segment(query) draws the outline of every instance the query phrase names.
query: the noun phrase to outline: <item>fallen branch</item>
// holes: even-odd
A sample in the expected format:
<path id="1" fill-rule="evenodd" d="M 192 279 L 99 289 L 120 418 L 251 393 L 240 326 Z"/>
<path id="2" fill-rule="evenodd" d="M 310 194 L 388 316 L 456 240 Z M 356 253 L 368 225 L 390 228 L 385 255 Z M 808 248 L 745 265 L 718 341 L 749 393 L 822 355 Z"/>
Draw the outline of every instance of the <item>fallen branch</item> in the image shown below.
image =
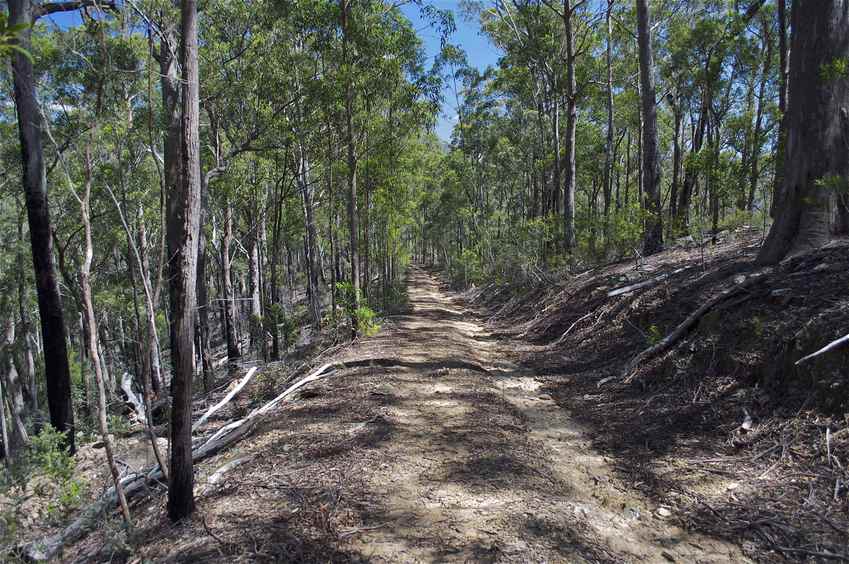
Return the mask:
<path id="1" fill-rule="evenodd" d="M 669 350 L 694 327 L 703 316 L 720 303 L 748 288 L 762 281 L 772 270 L 768 270 L 752 275 L 733 287 L 719 294 L 705 303 L 692 313 L 668 335 L 655 345 L 640 353 L 630 361 L 623 372 L 624 383 L 630 383 L 634 377 L 633 373 L 639 365 Z"/>
<path id="2" fill-rule="evenodd" d="M 580 322 L 589 317 L 596 311 L 594 310 L 589 312 L 572 323 L 568 329 L 554 342 L 549 346 L 556 346 L 562 343 L 563 341 L 569 334 Z"/>
<path id="3" fill-rule="evenodd" d="M 849 334 L 844 336 L 833 341 L 824 347 L 811 354 L 804 357 L 795 362 L 795 365 L 798 366 L 808 361 L 834 349 L 838 348 L 847 343 L 849 343 Z"/>
<path id="4" fill-rule="evenodd" d="M 199 447 L 193 450 L 192 457 L 193 463 L 199 462 L 234 444 L 248 433 L 260 419 L 287 398 L 306 385 L 325 377 L 338 368 L 345 368 L 350 365 L 342 362 L 325 364 L 307 376 L 299 380 L 271 401 L 240 420 L 223 427 Z M 66 527 L 57 533 L 25 545 L 21 547 L 22 556 L 29 561 L 46 561 L 56 556 L 64 546 L 80 539 L 95 526 L 102 515 L 115 506 L 117 499 L 114 486 L 106 491 L 99 499 L 87 507 Z M 121 480 L 126 499 L 130 500 L 147 490 L 147 486 L 158 482 L 164 477 L 161 469 L 156 465 L 142 473 L 128 476 Z M 366 362 L 357 362 L 348 364 L 359 365 Z"/>
<path id="5" fill-rule="evenodd" d="M 254 456 L 253 455 L 235 459 L 220 467 L 207 478 L 207 485 L 210 486 L 215 485 L 220 482 L 224 475 L 235 468 L 253 460 Z"/>
<path id="6" fill-rule="evenodd" d="M 132 388 L 132 378 L 129 373 L 125 372 L 121 378 L 120 388 L 125 393 L 128 402 L 132 405 L 138 419 L 140 421 L 144 423 L 147 419 L 143 398 L 135 393 Z"/>
<path id="7" fill-rule="evenodd" d="M 208 411 L 192 426 L 192 432 L 194 432 L 206 422 L 211 416 L 234 398 L 250 381 L 257 371 L 257 367 L 252 367 L 247 373 L 245 377 L 239 381 L 221 401 L 210 407 Z"/>
<path id="8" fill-rule="evenodd" d="M 608 292 L 607 297 L 614 297 L 632 292 L 640 289 L 653 287 L 668 279 L 676 274 L 683 272 L 687 268 L 680 268 L 671 272 L 665 273 L 653 278 L 637 283 L 612 290 Z"/>

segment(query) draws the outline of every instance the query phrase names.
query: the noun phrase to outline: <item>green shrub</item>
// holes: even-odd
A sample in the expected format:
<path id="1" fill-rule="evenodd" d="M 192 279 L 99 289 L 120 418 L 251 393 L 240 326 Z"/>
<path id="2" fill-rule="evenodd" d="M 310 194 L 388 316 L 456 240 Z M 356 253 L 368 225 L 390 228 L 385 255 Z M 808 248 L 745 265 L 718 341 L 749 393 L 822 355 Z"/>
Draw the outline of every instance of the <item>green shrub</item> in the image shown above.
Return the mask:
<path id="1" fill-rule="evenodd" d="M 353 287 L 350 282 L 345 281 L 337 283 L 337 289 L 339 292 L 339 301 L 347 317 L 353 320 L 356 325 L 357 333 L 363 336 L 370 336 L 375 334 L 379 331 L 380 327 L 376 320 L 377 316 L 376 312 L 366 305 L 362 304 L 355 308 L 354 304 L 362 299 L 356 301 Z"/>
<path id="2" fill-rule="evenodd" d="M 49 483 L 54 485 L 58 488 L 52 494 L 53 498 L 48 505 L 48 516 L 56 518 L 78 507 L 82 501 L 85 494 L 85 483 L 73 475 L 76 467 L 74 458 L 70 455 L 65 444 L 64 435 L 48 424 L 39 434 L 32 437 L 29 459 L 35 473 L 45 477 Z M 48 490 L 44 489 L 44 493 L 49 495 Z"/>

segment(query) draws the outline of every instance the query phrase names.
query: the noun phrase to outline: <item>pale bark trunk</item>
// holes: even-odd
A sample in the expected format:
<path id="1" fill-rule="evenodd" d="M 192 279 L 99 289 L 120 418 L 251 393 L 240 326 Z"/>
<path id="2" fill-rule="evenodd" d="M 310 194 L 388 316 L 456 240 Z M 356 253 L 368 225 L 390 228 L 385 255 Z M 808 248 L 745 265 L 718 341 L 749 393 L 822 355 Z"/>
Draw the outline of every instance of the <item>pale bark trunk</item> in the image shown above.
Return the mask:
<path id="1" fill-rule="evenodd" d="M 353 123 L 354 101 L 355 95 L 352 82 L 353 77 L 348 75 L 345 80 L 345 115 L 348 176 L 348 206 L 349 226 L 352 297 L 352 307 L 351 326 L 352 338 L 356 337 L 358 333 L 357 319 L 353 313 L 360 307 L 360 282 L 358 240 L 359 227 L 357 207 L 357 162 Z M 341 24 L 343 35 L 343 59 L 346 71 L 350 75 L 352 64 L 350 52 L 349 25 L 350 5 L 348 0 L 340 0 Z"/>
<path id="2" fill-rule="evenodd" d="M 612 194 L 612 177 L 614 141 L 614 106 L 613 83 L 612 54 L 612 13 L 614 2 L 609 0 L 606 12 L 606 66 L 607 90 L 606 95 L 607 122 L 603 194 L 604 200 L 604 231 L 605 247 L 609 242 L 610 237 L 609 230 L 609 217 Z"/>
<path id="3" fill-rule="evenodd" d="M 766 89 L 769 78 L 773 53 L 771 39 L 769 35 L 769 26 L 765 24 L 763 28 L 764 38 L 764 62 L 758 89 L 756 115 L 752 139 L 751 167 L 749 179 L 749 188 L 746 206 L 746 210 L 750 213 L 754 211 L 754 202 L 760 176 L 759 161 L 762 144 L 762 127 L 764 111 L 766 104 Z"/>
<path id="4" fill-rule="evenodd" d="M 308 165 L 306 153 L 303 147 L 299 143 L 298 152 L 298 167 L 297 180 L 301 197 L 302 207 L 306 229 L 306 238 L 305 253 L 310 311 L 314 326 L 319 329 L 321 322 L 321 293 L 319 281 L 317 258 L 318 237 L 314 214 L 313 193 L 308 175 Z"/>
<path id="5" fill-rule="evenodd" d="M 236 305 L 232 279 L 230 249 L 233 237 L 232 224 L 232 208 L 228 198 L 224 205 L 224 226 L 221 244 L 222 284 L 225 316 L 226 320 L 225 327 L 225 335 L 228 357 L 232 360 L 239 358 L 240 354 L 236 324 Z"/>
<path id="6" fill-rule="evenodd" d="M 123 517 L 128 526 L 133 525 L 121 482 L 121 478 L 114 459 L 114 449 L 108 428 L 106 387 L 104 381 L 105 377 L 98 344 L 98 332 L 90 279 L 90 272 L 93 259 L 93 249 L 90 201 L 92 176 L 91 161 L 91 146 L 85 146 L 85 171 L 86 177 L 82 195 L 79 199 L 81 218 L 84 230 L 84 259 L 80 268 L 79 281 L 83 306 L 83 317 L 86 328 L 88 354 L 94 372 L 98 395 L 97 412 L 98 425 L 104 445 L 107 461 L 116 491 Z"/>
<path id="7" fill-rule="evenodd" d="M 11 432 L 7 438 L 8 442 L 4 443 L 13 456 L 15 451 L 24 446 L 30 441 L 24 422 L 25 414 L 25 406 L 20 375 L 15 365 L 12 352 L 15 342 L 15 326 L 11 318 L 6 321 L 5 347 L 7 351 L 3 360 L 4 366 L 0 366 L 0 374 L 9 408 L 9 417 Z"/>

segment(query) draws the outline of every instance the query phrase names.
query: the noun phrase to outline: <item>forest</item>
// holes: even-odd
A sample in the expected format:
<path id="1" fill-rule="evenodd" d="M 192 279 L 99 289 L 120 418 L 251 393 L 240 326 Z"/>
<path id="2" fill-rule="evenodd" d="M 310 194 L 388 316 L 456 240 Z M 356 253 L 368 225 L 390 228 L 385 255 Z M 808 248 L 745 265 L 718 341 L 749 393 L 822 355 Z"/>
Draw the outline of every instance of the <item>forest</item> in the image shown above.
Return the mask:
<path id="1" fill-rule="evenodd" d="M 0 195 L 0 560 L 83 562 L 762 562 L 849 561 L 849 0 L 7 0 L 0 2 Z"/>

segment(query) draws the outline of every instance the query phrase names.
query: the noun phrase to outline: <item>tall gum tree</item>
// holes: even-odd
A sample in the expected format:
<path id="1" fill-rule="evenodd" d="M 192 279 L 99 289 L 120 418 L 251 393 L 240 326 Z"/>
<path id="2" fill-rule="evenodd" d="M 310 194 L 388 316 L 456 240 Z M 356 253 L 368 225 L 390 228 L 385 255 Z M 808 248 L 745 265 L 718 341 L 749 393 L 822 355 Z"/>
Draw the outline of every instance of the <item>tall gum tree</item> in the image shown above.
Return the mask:
<path id="1" fill-rule="evenodd" d="M 849 20 L 849 0 L 823 0 L 812 10 L 807 2 L 798 0 L 793 2 L 791 15 L 792 29 L 787 111 L 784 117 L 785 138 L 780 206 L 776 211 L 776 218 L 758 258 L 759 264 L 774 264 L 787 255 L 819 247 L 828 242 L 836 213 L 837 195 L 846 189 L 849 172 L 849 151 L 846 146 L 849 135 Z"/>
<path id="2" fill-rule="evenodd" d="M 180 55 L 183 74 L 183 88 L 181 104 L 181 169 L 179 188 L 168 193 L 168 231 L 171 323 L 170 332 L 173 375 L 171 385 L 171 455 L 168 494 L 168 515 L 175 522 L 190 515 L 194 510 L 193 487 L 193 470 L 191 434 L 194 326 L 201 182 L 199 148 L 198 12 L 196 0 L 181 0 L 181 19 L 182 39 Z"/>
<path id="3" fill-rule="evenodd" d="M 641 92 L 641 109 L 643 121 L 642 136 L 643 185 L 645 193 L 645 208 L 649 215 L 646 220 L 643 243 L 643 251 L 646 256 L 659 252 L 663 246 L 663 233 L 660 188 L 660 165 L 658 157 L 657 116 L 653 57 L 651 41 L 651 18 L 647 0 L 636 0 Z"/>
<path id="4" fill-rule="evenodd" d="M 24 187 L 44 352 L 45 374 L 49 412 L 52 426 L 65 434 L 67 447 L 74 453 L 74 419 L 71 397 L 71 381 L 66 341 L 67 335 L 63 313 L 63 308 L 53 256 L 53 244 L 41 131 L 41 117 L 36 94 L 32 60 L 23 52 L 15 52 L 12 61 L 15 106 L 17 112 Z M 49 5 L 37 6 L 30 0 L 8 0 L 10 26 L 25 25 L 18 37 L 18 45 L 25 51 L 30 51 L 32 27 L 38 17 L 44 14 Z M 80 8 L 81 2 L 62 3 L 65 9 Z"/>

